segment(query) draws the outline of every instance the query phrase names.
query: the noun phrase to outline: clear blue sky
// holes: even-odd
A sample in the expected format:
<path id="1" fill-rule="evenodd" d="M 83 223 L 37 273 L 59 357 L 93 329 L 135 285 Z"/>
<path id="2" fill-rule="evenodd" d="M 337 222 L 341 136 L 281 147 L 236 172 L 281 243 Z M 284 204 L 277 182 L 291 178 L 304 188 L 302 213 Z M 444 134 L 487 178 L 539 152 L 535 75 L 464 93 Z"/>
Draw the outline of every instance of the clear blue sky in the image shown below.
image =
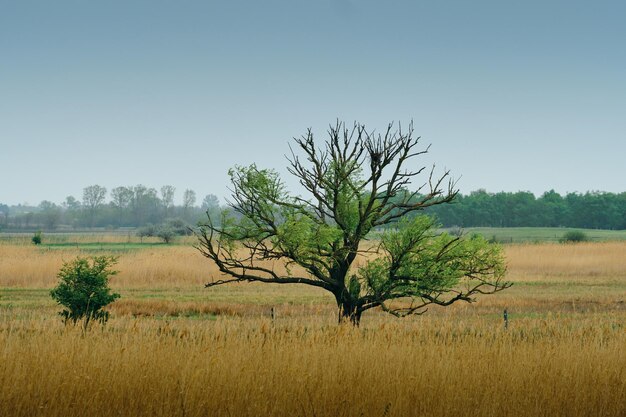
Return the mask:
<path id="1" fill-rule="evenodd" d="M 132 1 L 0 0 L 0 203 L 38 203 L 45 199 L 60 203 L 69 194 L 81 199 L 83 187 L 97 183 L 110 189 L 118 185 L 176 186 L 178 202 L 185 188 L 195 189 L 200 199 L 209 192 L 224 198 L 228 193 L 227 169 L 233 165 L 251 163 L 283 171 L 289 141 L 311 127 L 321 136 L 335 118 L 360 121 L 380 130 L 390 121 L 415 122 L 415 130 L 433 150 L 423 162 L 451 169 L 463 193 L 483 187 L 492 192 L 528 190 L 539 194 L 554 187 L 558 192 L 597 190 L 626 192 L 626 24 L 626 1 L 358 1 L 354 0 L 280 1 Z"/>

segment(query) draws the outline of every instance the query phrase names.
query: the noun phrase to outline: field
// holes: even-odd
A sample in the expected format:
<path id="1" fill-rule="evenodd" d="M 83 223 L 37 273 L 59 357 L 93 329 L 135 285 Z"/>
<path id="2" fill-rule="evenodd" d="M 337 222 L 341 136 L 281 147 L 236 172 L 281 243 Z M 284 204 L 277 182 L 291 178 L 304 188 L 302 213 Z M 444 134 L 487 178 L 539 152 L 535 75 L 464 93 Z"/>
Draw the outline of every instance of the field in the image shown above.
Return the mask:
<path id="1" fill-rule="evenodd" d="M 337 326 L 332 296 L 315 289 L 297 286 L 242 284 L 204 289 L 202 284 L 216 275 L 216 269 L 190 246 L 191 240 L 172 246 L 118 236 L 103 238 L 67 236 L 37 248 L 16 237 L 0 242 L 0 416 L 84 416 L 144 415 L 157 416 L 463 416 L 626 416 L 626 242 L 570 244 L 514 244 L 504 246 L 512 288 L 497 295 L 482 297 L 477 303 L 429 310 L 424 316 L 397 319 L 376 311 L 365 313 L 361 327 Z M 49 292 L 61 263 L 76 256 L 113 253 L 121 258 L 110 285 L 123 296 L 110 307 L 112 317 L 107 327 L 94 327 L 85 335 L 77 328 L 63 326 Z M 509 309 L 509 328 L 503 328 L 503 309 Z"/>
<path id="2" fill-rule="evenodd" d="M 603 230 L 585 229 L 537 227 L 517 227 L 503 228 L 483 227 L 465 228 L 463 232 L 471 235 L 475 233 L 483 236 L 487 239 L 491 239 L 501 243 L 529 243 L 552 242 L 558 242 L 563 238 L 564 234 L 570 231 L 583 231 L 590 241 L 611 241 L 626 240 L 626 231 L 622 230 Z"/>

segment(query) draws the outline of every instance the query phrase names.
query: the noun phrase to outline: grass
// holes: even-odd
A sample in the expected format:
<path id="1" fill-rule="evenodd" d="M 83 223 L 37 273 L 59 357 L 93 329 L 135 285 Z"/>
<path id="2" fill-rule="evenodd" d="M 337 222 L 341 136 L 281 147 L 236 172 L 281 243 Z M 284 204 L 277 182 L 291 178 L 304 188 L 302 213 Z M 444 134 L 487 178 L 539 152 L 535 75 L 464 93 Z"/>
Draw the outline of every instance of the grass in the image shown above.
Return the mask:
<path id="1" fill-rule="evenodd" d="M 569 228 L 549 228 L 527 227 L 503 228 L 477 227 L 463 229 L 464 233 L 471 235 L 475 233 L 481 235 L 487 239 L 495 239 L 495 241 L 502 243 L 524 243 L 555 242 L 559 242 L 568 231 L 583 231 L 588 238 L 592 241 L 621 241 L 626 240 L 626 230 L 617 231 L 613 230 L 581 229 Z"/>
<path id="2" fill-rule="evenodd" d="M 58 322 L 38 317 L 17 323 L 6 319 L 0 322 L 0 344 L 2 348 L 0 414 L 16 416 L 130 415 L 171 416 L 447 416 L 470 415 L 497 416 L 623 416 L 626 411 L 626 357 L 623 353 L 626 335 L 617 318 L 604 315 L 553 319 L 521 318 L 505 332 L 495 318 L 470 316 L 460 321 L 451 317 L 424 317 L 402 322 L 374 319 L 361 329 L 332 325 L 318 318 L 271 320 L 264 318 L 221 317 L 215 320 L 169 320 L 118 318 L 103 330 L 95 329 L 85 336 L 76 328 L 63 328 Z"/>
<path id="3" fill-rule="evenodd" d="M 295 285 L 240 284 L 204 289 L 203 283 L 217 277 L 217 269 L 188 245 L 154 245 L 118 253 L 120 274 L 111 278 L 111 286 L 123 296 L 110 307 L 112 317 L 107 327 L 94 326 L 86 336 L 77 328 L 63 326 L 49 292 L 62 261 L 85 253 L 84 249 L 68 246 L 50 250 L 8 242 L 0 243 L 0 401 L 0 415 L 25 416 L 123 415 L 152 416 L 463 416 L 626 416 L 626 242 L 568 244 L 506 244 L 508 277 L 515 285 L 505 292 L 480 298 L 477 303 L 434 309 L 422 316 L 399 320 L 375 310 L 365 313 L 361 327 L 336 326 L 336 310 L 331 295 L 314 288 Z M 509 329 L 503 329 L 502 311 L 509 310 Z"/>

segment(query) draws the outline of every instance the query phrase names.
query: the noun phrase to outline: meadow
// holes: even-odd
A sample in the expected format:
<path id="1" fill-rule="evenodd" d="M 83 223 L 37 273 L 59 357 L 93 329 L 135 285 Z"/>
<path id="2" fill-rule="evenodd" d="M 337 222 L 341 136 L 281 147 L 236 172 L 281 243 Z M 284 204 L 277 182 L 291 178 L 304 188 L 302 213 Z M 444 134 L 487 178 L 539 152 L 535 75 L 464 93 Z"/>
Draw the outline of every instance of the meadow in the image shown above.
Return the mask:
<path id="1" fill-rule="evenodd" d="M 155 416 L 462 416 L 626 416 L 626 242 L 514 244 L 505 246 L 509 280 L 515 285 L 505 292 L 480 298 L 477 303 L 430 309 L 425 315 L 397 319 L 377 311 L 366 312 L 360 327 L 338 326 L 332 296 L 314 288 L 296 285 L 241 284 L 204 289 L 203 284 L 217 276 L 217 270 L 192 247 L 189 239 L 169 246 L 122 236 L 69 236 L 36 248 L 21 237 L 0 241 L 0 416 L 146 415 Z M 86 335 L 79 328 L 63 326 L 48 291 L 56 284 L 55 276 L 63 261 L 77 256 L 105 253 L 119 255 L 118 274 L 111 279 L 111 287 L 123 296 L 110 307 L 111 319 L 105 327 L 94 326 Z M 505 330 L 502 315 L 505 308 L 509 311 L 509 326 Z"/>
<path id="2" fill-rule="evenodd" d="M 501 227 L 473 227 L 464 229 L 465 234 L 479 234 L 488 239 L 502 243 L 531 243 L 560 242 L 565 234 L 572 231 L 582 231 L 590 241 L 611 241 L 626 240 L 626 230 L 620 230 L 582 229 L 558 227 L 509 227 L 505 228 Z"/>

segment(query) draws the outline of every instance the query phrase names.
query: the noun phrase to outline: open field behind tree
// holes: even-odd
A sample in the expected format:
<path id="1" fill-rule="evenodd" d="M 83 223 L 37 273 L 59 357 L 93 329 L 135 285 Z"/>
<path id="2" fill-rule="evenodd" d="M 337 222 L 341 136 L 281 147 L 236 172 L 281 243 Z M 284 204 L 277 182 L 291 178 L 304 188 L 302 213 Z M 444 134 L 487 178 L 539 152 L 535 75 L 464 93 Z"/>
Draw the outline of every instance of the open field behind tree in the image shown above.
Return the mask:
<path id="1" fill-rule="evenodd" d="M 626 230 L 577 229 L 573 228 L 549 227 L 502 227 L 498 228 L 492 227 L 471 227 L 462 229 L 465 234 L 479 234 L 488 239 L 501 243 L 523 243 L 560 242 L 564 237 L 567 232 L 575 231 L 579 231 L 583 232 L 589 241 L 609 241 L 626 240 Z M 445 229 L 449 231 L 455 229 Z"/>
<path id="2" fill-rule="evenodd" d="M 505 416 L 547 415 L 554 416 L 623 416 L 626 409 L 626 242 L 505 245 L 508 277 L 515 285 L 505 292 L 479 299 L 477 303 L 432 309 L 422 316 L 397 319 L 374 310 L 365 314 L 360 328 L 336 325 L 336 306 L 330 294 L 308 286 L 243 284 L 203 289 L 203 284 L 218 273 L 214 266 L 189 245 L 155 245 L 114 252 L 72 246 L 49 248 L 3 242 L 0 251 L 0 415 L 30 416 L 115 415 L 194 416 L 206 415 L 425 416 L 478 415 Z M 95 326 L 85 337 L 78 328 L 63 326 L 48 292 L 63 261 L 94 253 L 119 255 L 118 274 L 111 279 L 111 287 L 123 297 L 111 305 L 111 320 L 105 328 Z M 509 309 L 509 329 L 503 329 L 502 311 Z"/>

